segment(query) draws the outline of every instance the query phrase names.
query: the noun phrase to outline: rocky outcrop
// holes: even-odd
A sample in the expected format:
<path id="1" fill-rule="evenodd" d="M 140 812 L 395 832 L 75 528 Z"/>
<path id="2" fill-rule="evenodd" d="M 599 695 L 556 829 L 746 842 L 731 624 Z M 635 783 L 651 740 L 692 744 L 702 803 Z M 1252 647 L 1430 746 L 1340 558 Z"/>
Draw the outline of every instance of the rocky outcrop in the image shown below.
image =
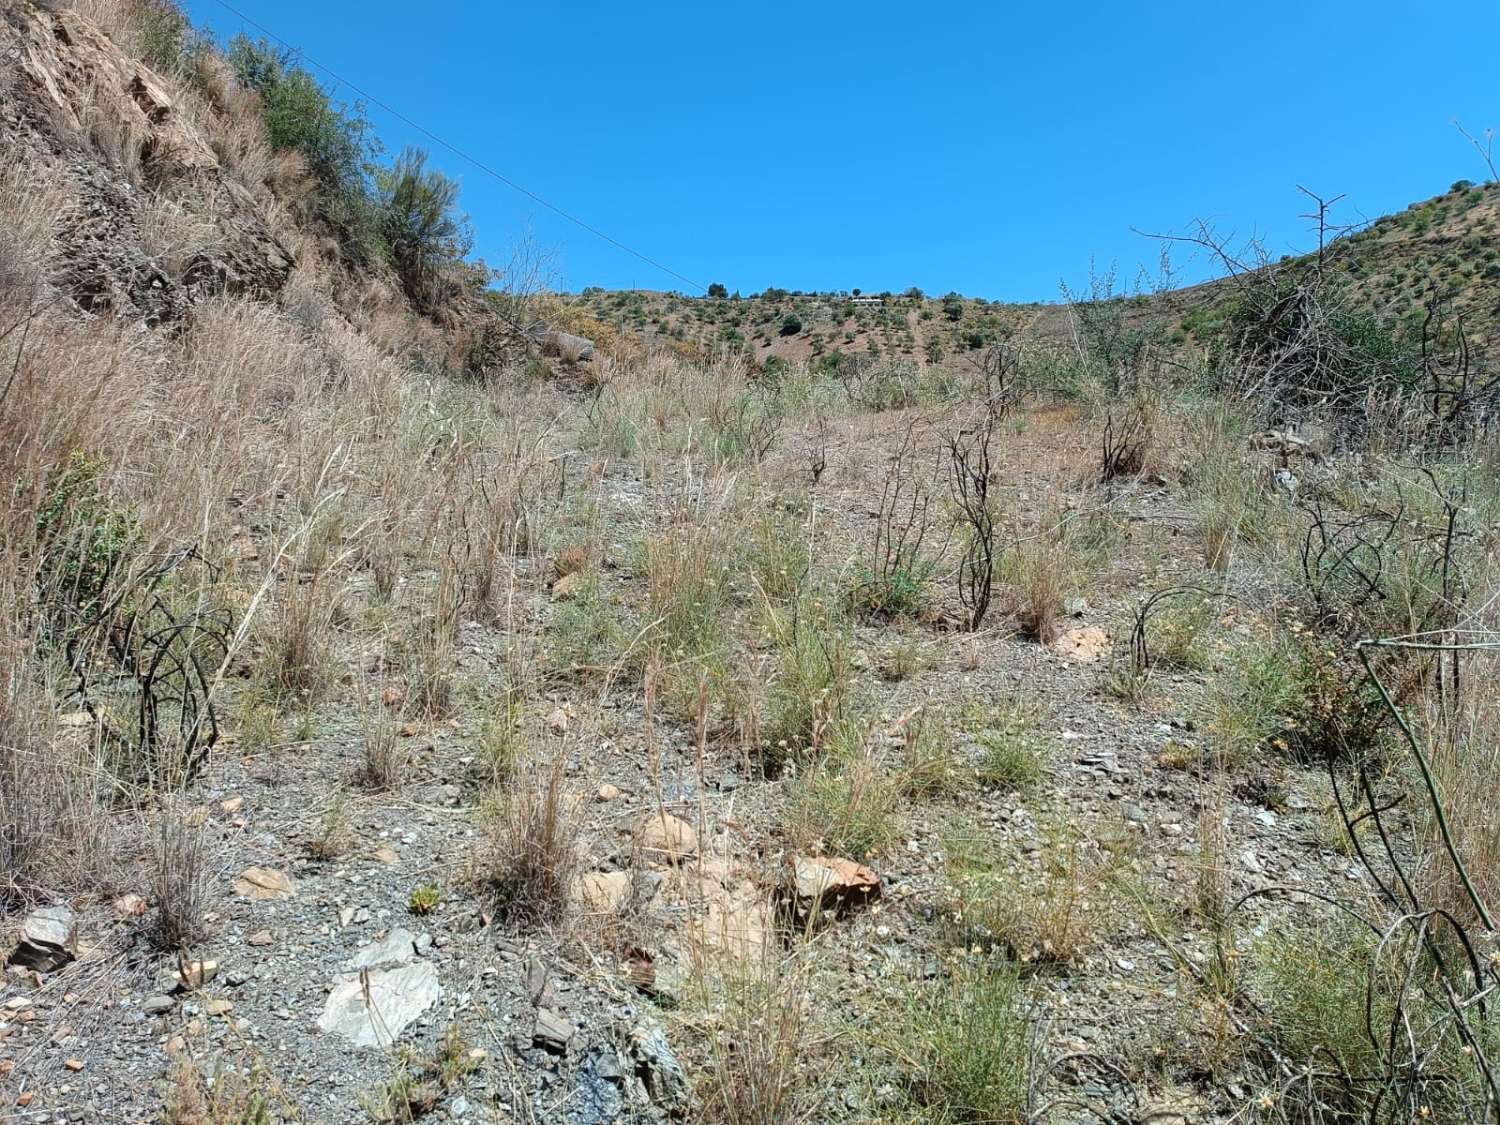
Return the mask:
<path id="1" fill-rule="evenodd" d="M 57 225 L 58 270 L 49 282 L 85 312 L 135 316 L 151 327 L 171 323 L 198 300 L 226 291 L 273 299 L 285 285 L 295 258 L 270 227 L 271 197 L 264 185 L 243 183 L 219 161 L 205 119 L 212 112 L 201 102 L 190 112 L 186 95 L 175 93 L 171 82 L 123 54 L 115 44 L 78 12 L 21 2 L 0 19 L 0 54 L 10 71 L 0 79 L 0 162 L 25 169 L 41 190 L 55 192 L 63 212 Z"/>

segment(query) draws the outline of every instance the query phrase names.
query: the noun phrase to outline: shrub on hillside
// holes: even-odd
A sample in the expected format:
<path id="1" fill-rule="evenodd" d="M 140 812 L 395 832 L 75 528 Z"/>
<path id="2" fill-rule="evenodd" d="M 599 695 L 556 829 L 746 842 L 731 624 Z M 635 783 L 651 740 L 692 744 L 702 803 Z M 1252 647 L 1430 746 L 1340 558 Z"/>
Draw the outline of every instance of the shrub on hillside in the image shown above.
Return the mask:
<path id="1" fill-rule="evenodd" d="M 377 235 L 371 186 L 372 160 L 379 148 L 361 105 L 349 107 L 335 102 L 308 71 L 295 63 L 295 55 L 264 40 L 254 41 L 241 34 L 231 42 L 226 55 L 241 85 L 260 95 L 267 136 L 274 147 L 300 152 L 317 186 L 313 206 L 318 216 L 345 236 L 345 252 L 358 261 L 370 257 Z"/>
<path id="2" fill-rule="evenodd" d="M 456 211 L 460 185 L 438 170 L 426 168 L 427 153 L 411 147 L 400 154 L 391 168 L 378 170 L 375 177 L 379 206 L 379 233 L 408 296 L 419 309 L 431 310 L 441 297 L 444 267 L 463 258 L 472 247 L 473 237 L 466 218 Z"/>

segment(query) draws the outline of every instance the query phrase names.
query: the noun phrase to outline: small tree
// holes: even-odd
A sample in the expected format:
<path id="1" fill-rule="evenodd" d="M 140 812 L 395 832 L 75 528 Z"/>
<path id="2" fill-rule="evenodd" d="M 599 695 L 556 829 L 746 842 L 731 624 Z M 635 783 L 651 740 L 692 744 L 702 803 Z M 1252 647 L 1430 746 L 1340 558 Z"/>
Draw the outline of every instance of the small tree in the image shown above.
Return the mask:
<path id="1" fill-rule="evenodd" d="M 725 299 L 729 296 L 726 286 L 721 283 L 711 283 L 707 289 L 707 297 L 715 299 Z"/>
<path id="2" fill-rule="evenodd" d="M 802 332 L 803 326 L 799 317 L 795 314 L 790 314 L 783 319 L 779 332 L 783 336 L 792 336 Z"/>

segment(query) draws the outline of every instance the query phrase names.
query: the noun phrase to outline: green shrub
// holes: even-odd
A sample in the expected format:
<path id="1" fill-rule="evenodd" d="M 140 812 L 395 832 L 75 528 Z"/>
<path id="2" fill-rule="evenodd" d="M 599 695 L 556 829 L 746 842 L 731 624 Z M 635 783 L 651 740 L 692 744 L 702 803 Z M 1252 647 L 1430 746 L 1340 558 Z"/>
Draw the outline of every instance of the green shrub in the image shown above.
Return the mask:
<path id="1" fill-rule="evenodd" d="M 408 296 L 419 309 L 431 311 L 443 296 L 442 280 L 444 268 L 464 258 L 472 247 L 473 237 L 466 220 L 456 212 L 460 185 L 439 171 L 426 167 L 427 154 L 418 148 L 405 149 L 390 168 L 378 170 L 375 175 L 379 208 L 379 231 L 388 254 Z"/>
<path id="2" fill-rule="evenodd" d="M 789 314 L 783 319 L 779 330 L 779 334 L 784 337 L 793 336 L 802 332 L 803 328 L 803 324 L 799 317 L 794 314 Z"/>
<path id="3" fill-rule="evenodd" d="M 253 41 L 242 34 L 230 42 L 226 57 L 242 85 L 259 93 L 267 134 L 273 147 L 300 152 L 317 186 L 313 207 L 318 216 L 346 237 L 345 251 L 355 261 L 367 260 L 378 246 L 379 232 L 371 187 L 372 161 L 379 148 L 362 106 L 348 107 L 335 102 L 308 71 L 295 63 L 293 52 L 278 48 L 266 40 Z"/>

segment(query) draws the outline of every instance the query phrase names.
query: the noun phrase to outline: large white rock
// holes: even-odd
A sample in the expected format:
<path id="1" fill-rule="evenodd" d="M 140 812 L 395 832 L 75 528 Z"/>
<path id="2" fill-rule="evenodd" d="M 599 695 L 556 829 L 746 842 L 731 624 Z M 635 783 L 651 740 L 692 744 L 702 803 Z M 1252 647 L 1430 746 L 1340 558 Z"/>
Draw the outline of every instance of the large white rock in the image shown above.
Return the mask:
<path id="1" fill-rule="evenodd" d="M 393 969 L 371 971 L 365 976 L 368 983 L 368 1004 L 364 985 L 358 977 L 338 984 L 330 995 L 318 1023 L 319 1030 L 339 1035 L 362 1047 L 385 1047 L 393 1043 L 407 1026 L 431 1007 L 442 995 L 436 970 L 430 963 L 421 962 Z"/>
<path id="2" fill-rule="evenodd" d="M 397 927 L 392 930 L 384 941 L 367 945 L 359 950 L 348 964 L 350 968 L 355 969 L 407 964 L 416 960 L 415 935 L 405 928 Z"/>

